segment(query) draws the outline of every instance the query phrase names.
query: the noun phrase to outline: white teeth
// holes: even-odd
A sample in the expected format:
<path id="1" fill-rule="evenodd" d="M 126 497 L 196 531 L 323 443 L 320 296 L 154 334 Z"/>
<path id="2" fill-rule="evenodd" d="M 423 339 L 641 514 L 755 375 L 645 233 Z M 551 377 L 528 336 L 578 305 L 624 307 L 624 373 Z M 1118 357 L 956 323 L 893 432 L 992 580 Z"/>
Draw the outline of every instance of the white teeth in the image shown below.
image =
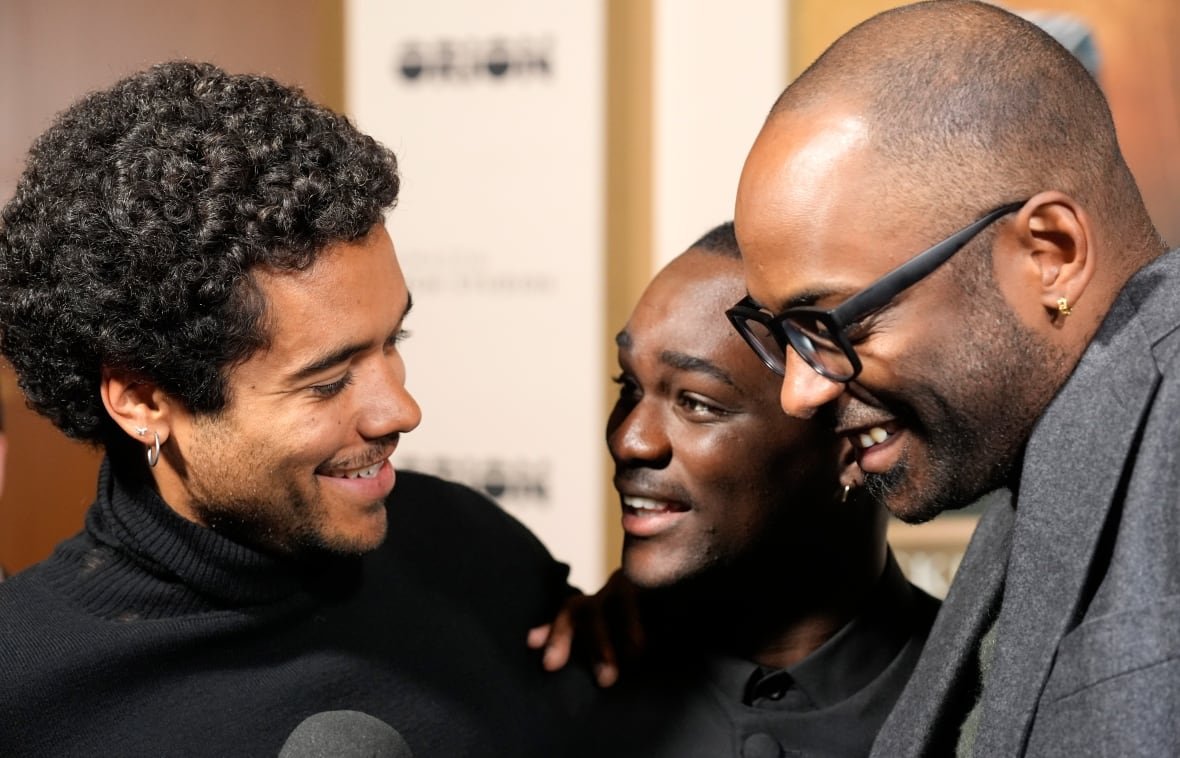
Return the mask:
<path id="1" fill-rule="evenodd" d="M 343 478 L 352 479 L 368 479 L 376 477 L 384 461 L 381 461 L 367 468 L 351 472 L 344 474 Z"/>
<path id="2" fill-rule="evenodd" d="M 862 449 L 867 449 L 871 447 L 875 444 L 879 444 L 889 439 L 890 435 L 883 427 L 873 427 L 867 433 L 863 432 L 858 435 L 858 440 L 859 444 Z"/>
<path id="3" fill-rule="evenodd" d="M 637 497 L 623 497 L 623 504 L 628 507 L 639 510 L 662 510 L 666 507 L 664 503 L 647 498 Z"/>

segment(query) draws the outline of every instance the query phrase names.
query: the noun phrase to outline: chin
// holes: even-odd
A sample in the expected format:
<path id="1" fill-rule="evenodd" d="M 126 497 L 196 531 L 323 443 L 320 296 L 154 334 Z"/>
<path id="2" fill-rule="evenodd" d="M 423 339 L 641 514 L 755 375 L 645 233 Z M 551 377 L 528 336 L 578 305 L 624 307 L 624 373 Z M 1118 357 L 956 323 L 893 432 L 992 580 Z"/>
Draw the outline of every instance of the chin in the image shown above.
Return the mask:
<path id="1" fill-rule="evenodd" d="M 625 545 L 622 557 L 621 568 L 623 573 L 632 584 L 645 591 L 673 591 L 677 594 L 686 592 L 691 594 L 706 591 L 719 581 L 723 581 L 728 574 L 716 561 L 711 561 L 689 549 L 679 553 L 666 550 L 644 550 Z"/>
<path id="2" fill-rule="evenodd" d="M 387 523 L 383 515 L 379 524 L 365 525 L 349 529 L 320 530 L 315 535 L 310 545 L 306 543 L 305 547 L 324 552 L 340 555 L 361 555 L 375 550 L 384 543 L 387 533 Z"/>
<path id="3" fill-rule="evenodd" d="M 380 547 L 385 541 L 387 534 L 384 521 L 381 528 L 356 535 L 349 539 L 340 540 L 338 552 L 350 554 L 362 554 L 370 552 Z"/>
<path id="4" fill-rule="evenodd" d="M 886 507 L 894 517 L 908 524 L 915 525 L 928 522 L 940 514 L 945 509 L 937 504 L 920 503 L 916 504 L 909 501 L 904 501 L 896 503 L 891 500 L 886 500 Z"/>
<path id="5" fill-rule="evenodd" d="M 652 558 L 648 556 L 640 556 L 634 555 L 629 551 L 624 551 L 621 566 L 622 572 L 629 581 L 637 587 L 643 590 L 657 590 L 675 586 L 686 580 L 689 575 L 681 566 L 671 565 L 671 561 Z"/>
<path id="6" fill-rule="evenodd" d="M 676 583 L 675 577 L 668 577 L 658 572 L 631 567 L 624 561 L 622 568 L 622 572 L 629 582 L 641 590 L 653 590 L 660 589 Z"/>
<path id="7" fill-rule="evenodd" d="M 869 474 L 865 476 L 865 488 L 869 496 L 881 504 L 896 518 L 910 524 L 920 524 L 931 520 L 946 510 L 960 508 L 970 503 L 972 499 L 964 499 L 960 493 L 951 493 L 949 487 L 934 487 L 914 481 L 912 469 L 899 467 L 885 474 Z"/>
<path id="8" fill-rule="evenodd" d="M 866 485 L 869 489 L 870 496 L 882 504 L 894 517 L 908 524 L 918 524 L 927 522 L 939 515 L 947 507 L 942 501 L 914 494 L 906 489 L 894 489 L 884 493 L 873 490 L 866 477 Z"/>

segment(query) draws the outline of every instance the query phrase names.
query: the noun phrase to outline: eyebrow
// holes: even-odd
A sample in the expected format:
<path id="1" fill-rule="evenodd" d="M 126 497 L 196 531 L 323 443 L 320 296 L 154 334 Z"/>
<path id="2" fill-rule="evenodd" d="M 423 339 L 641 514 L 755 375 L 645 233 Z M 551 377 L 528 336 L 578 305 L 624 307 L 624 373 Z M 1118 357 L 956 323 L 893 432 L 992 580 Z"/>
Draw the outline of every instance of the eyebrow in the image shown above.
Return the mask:
<path id="1" fill-rule="evenodd" d="M 671 367 L 679 370 L 706 374 L 736 389 L 737 386 L 730 375 L 714 363 L 701 358 L 676 351 L 663 351 L 660 355 L 661 362 Z"/>
<path id="2" fill-rule="evenodd" d="M 291 381 L 298 381 L 306 379 L 347 361 L 357 354 L 372 347 L 372 342 L 358 342 L 348 344 L 319 357 L 304 365 L 290 376 Z M 400 330 L 413 305 L 412 296 L 407 292 L 406 304 L 391 336 Z"/>
<path id="3" fill-rule="evenodd" d="M 773 309 L 750 296 L 750 300 L 759 307 L 772 313 L 777 314 L 791 308 L 808 306 L 812 306 L 822 299 L 835 295 L 844 294 L 841 290 L 830 288 L 817 288 L 800 293 L 786 301 L 780 303 L 780 307 Z"/>
<path id="4" fill-rule="evenodd" d="M 701 373 L 711 376 L 737 389 L 737 385 L 729 374 L 715 364 L 701 358 L 677 351 L 663 351 L 660 355 L 660 361 L 666 365 L 679 370 Z M 616 345 L 621 349 L 631 349 L 633 342 L 630 333 L 624 330 L 619 332 L 615 338 Z"/>

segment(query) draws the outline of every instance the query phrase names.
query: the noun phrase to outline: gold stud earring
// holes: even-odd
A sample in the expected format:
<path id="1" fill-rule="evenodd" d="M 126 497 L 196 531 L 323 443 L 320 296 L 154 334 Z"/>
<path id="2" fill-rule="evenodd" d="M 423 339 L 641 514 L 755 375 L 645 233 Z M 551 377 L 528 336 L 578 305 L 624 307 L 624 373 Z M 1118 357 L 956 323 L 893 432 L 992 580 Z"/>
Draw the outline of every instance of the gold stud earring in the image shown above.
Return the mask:
<path id="1" fill-rule="evenodd" d="M 1064 316 L 1068 316 L 1072 315 L 1072 309 L 1069 305 L 1066 297 L 1059 297 L 1057 300 L 1057 305 L 1059 313 Z"/>

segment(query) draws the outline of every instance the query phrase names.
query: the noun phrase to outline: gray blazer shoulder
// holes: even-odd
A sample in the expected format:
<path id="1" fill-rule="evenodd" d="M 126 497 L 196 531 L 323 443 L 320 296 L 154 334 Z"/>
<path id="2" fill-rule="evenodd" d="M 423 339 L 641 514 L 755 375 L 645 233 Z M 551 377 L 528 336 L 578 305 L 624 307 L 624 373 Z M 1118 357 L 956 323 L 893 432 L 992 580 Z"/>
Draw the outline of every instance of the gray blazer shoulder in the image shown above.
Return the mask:
<path id="1" fill-rule="evenodd" d="M 1141 270 L 1124 289 L 1072 375 L 1040 419 L 1027 446 L 1008 545 L 998 538 L 970 549 L 980 554 L 969 564 L 965 560 L 950 594 L 991 592 L 998 573 L 1002 589 L 995 653 L 982 695 L 975 756 L 1180 755 L 1180 578 L 1180 375 L 1180 254 L 1173 251 Z M 951 603 L 950 596 L 942 614 L 959 613 L 963 618 L 937 621 L 923 661 L 878 740 L 879 756 L 945 755 L 946 742 L 899 742 L 900 732 L 936 735 L 958 730 L 954 714 L 931 707 L 904 712 L 901 706 L 920 702 L 918 673 L 937 678 L 926 657 L 967 672 L 989 612 L 984 601 Z M 952 702 L 972 696 L 966 676 L 944 683 L 943 697 Z M 937 639 L 944 627 L 961 632 L 945 640 Z"/>

